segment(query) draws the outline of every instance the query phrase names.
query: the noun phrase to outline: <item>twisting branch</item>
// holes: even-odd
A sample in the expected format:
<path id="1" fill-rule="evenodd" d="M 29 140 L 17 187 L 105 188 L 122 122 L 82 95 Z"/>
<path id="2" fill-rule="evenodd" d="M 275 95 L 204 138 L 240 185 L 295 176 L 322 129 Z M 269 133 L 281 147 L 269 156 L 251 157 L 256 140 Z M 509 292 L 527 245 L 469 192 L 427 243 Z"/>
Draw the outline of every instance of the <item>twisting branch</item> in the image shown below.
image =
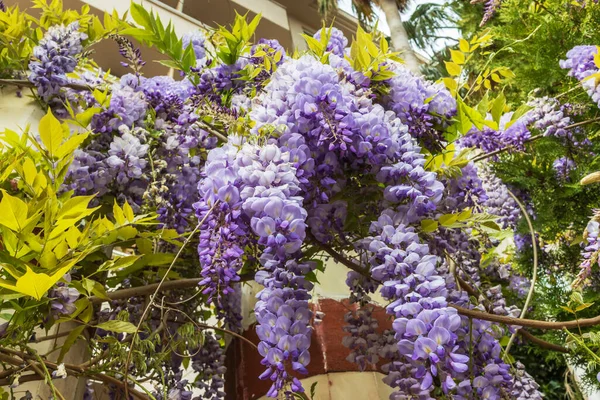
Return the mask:
<path id="1" fill-rule="evenodd" d="M 553 351 L 564 353 L 569 353 L 568 349 L 562 346 L 546 341 L 535 336 L 523 328 L 517 330 L 517 333 L 527 340 L 539 347 L 547 349 Z M 471 287 L 468 283 L 458 276 L 455 276 L 461 288 L 467 292 L 468 294 L 477 298 L 482 294 L 475 289 L 476 288 Z M 490 314 L 492 308 L 489 300 L 485 299 L 487 304 L 483 304 Z"/>
<path id="2" fill-rule="evenodd" d="M 228 140 L 227 136 L 226 136 L 218 131 L 213 125 L 204 121 L 197 121 L 196 124 L 202 129 L 213 135 L 223 142 L 227 142 Z"/>
<path id="3" fill-rule="evenodd" d="M 600 315 L 592 318 L 567 321 L 547 321 L 527 319 L 523 319 L 512 317 L 493 314 L 473 309 L 469 309 L 453 304 L 449 304 L 449 306 L 456 309 L 461 314 L 466 316 L 488 321 L 524 327 L 529 327 L 544 330 L 556 330 L 573 329 L 579 327 L 590 327 L 600 325 Z"/>
<path id="4" fill-rule="evenodd" d="M 35 84 L 25 79 L 0 79 L 0 84 L 22 87 L 35 88 Z M 72 83 L 67 83 L 62 86 L 64 87 L 71 88 L 71 89 L 83 91 L 93 91 L 96 87 L 88 85 L 76 83 L 70 82 Z"/>
<path id="5" fill-rule="evenodd" d="M 127 299 L 132 297 L 145 296 L 149 295 L 155 292 L 160 285 L 160 291 L 164 291 L 180 289 L 186 289 L 196 287 L 205 278 L 190 278 L 188 279 L 179 279 L 170 281 L 166 281 L 161 285 L 157 283 L 141 286 L 117 290 L 106 294 L 106 297 L 102 297 L 92 296 L 88 299 L 94 304 L 100 304 L 104 302 L 115 300 Z M 239 276 L 240 278 L 239 282 L 246 282 L 254 279 L 254 273 L 247 273 Z M 57 335 L 51 335 L 37 340 L 35 342 L 52 339 Z"/>
<path id="6" fill-rule="evenodd" d="M 514 146 L 507 146 L 500 149 L 495 150 L 491 152 L 481 154 L 481 155 L 475 157 L 470 161 L 476 162 L 481 161 L 502 153 L 510 150 L 514 148 Z M 583 121 L 569 125 L 562 129 L 570 129 L 600 121 L 600 116 L 589 120 Z M 523 144 L 533 142 L 545 136 L 543 134 L 539 134 L 531 137 L 523 141 Z"/>
<path id="7" fill-rule="evenodd" d="M 46 377 L 44 373 L 40 374 L 41 369 L 46 369 L 57 370 L 58 364 L 39 358 L 16 350 L 4 348 L 0 348 L 0 360 L 20 368 L 27 359 L 28 366 L 34 370 L 34 374 L 24 376 L 19 379 L 21 383 L 32 381 L 44 380 Z M 126 384 L 122 381 L 107 375 L 99 373 L 91 373 L 86 369 L 76 365 L 64 363 L 65 369 L 69 375 L 78 376 L 86 376 L 92 379 L 100 381 L 107 384 L 113 384 L 120 387 L 124 390 L 128 389 Z M 140 400 L 149 400 L 148 396 L 132 388 L 128 390 L 132 396 Z M 0 379 L 0 386 L 6 386 L 11 384 L 12 380 L 8 378 Z"/>
<path id="8" fill-rule="evenodd" d="M 523 326 L 525 324 L 516 324 L 511 320 L 524 321 L 519 319 L 510 317 L 505 317 L 480 311 L 473 311 L 456 305 L 450 304 L 450 306 L 456 309 L 461 314 L 467 316 L 489 321 L 504 323 L 511 325 L 519 325 Z M 310 236 L 314 243 L 331 256 L 336 261 L 344 265 L 350 269 L 372 280 L 370 275 L 359 265 L 340 254 L 328 245 L 322 243 Z M 524 338 L 541 347 L 551 350 L 567 353 L 568 349 L 536 337 L 523 329 L 517 330 Z M 457 280 L 462 288 L 474 297 L 479 297 L 479 292 L 461 278 L 457 276 Z M 486 318 L 487 316 L 506 318 L 510 321 L 503 320 L 497 321 Z M 524 320 L 532 323 L 539 322 L 544 323 L 546 321 L 528 320 Z M 591 325 L 600 324 L 600 315 L 596 323 Z M 576 325 L 576 321 L 568 321 Z M 551 329 L 563 329 L 561 328 L 548 328 Z"/>

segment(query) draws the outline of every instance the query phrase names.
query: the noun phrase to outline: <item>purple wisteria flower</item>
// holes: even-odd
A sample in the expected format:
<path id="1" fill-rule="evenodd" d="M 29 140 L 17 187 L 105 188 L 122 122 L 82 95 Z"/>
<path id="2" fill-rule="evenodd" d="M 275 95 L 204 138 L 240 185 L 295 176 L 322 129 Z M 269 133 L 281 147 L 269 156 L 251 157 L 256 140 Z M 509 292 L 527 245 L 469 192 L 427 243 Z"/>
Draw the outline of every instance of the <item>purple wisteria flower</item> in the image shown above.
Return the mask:
<path id="1" fill-rule="evenodd" d="M 598 238 L 600 231 L 600 223 L 594 219 L 589 221 L 584 233 L 584 237 L 585 243 L 583 244 L 582 257 L 583 260 L 580 265 L 580 271 L 576 281 L 578 284 L 586 282 L 592 274 L 592 272 L 594 265 L 598 264 L 600 253 L 600 242 Z"/>
<path id="2" fill-rule="evenodd" d="M 552 166 L 555 171 L 557 179 L 562 182 L 569 181 L 571 173 L 576 169 L 576 165 L 574 161 L 567 157 L 562 157 L 557 159 L 553 162 Z"/>
<path id="3" fill-rule="evenodd" d="M 598 79 L 590 76 L 597 73 L 600 71 L 600 70 L 596 64 L 594 58 L 598 51 L 598 46 L 576 46 L 567 52 L 567 59 L 560 61 L 560 68 L 569 69 L 568 75 L 574 77 L 580 81 L 583 87 L 594 102 L 600 106 L 600 90 L 597 84 Z"/>
<path id="4" fill-rule="evenodd" d="M 206 52 L 206 39 L 204 33 L 199 30 L 195 31 L 191 31 L 184 34 L 182 38 L 182 43 L 185 50 L 191 43 L 197 62 L 197 68 L 205 64 Z"/>
<path id="5" fill-rule="evenodd" d="M 420 141 L 427 148 L 436 149 L 441 139 L 438 128 L 445 125 L 450 118 L 456 114 L 456 101 L 442 83 L 432 83 L 414 74 L 400 64 L 393 63 L 390 68 L 396 75 L 385 83 L 388 88 L 389 93 L 383 97 L 383 104 L 393 110 L 397 115 L 408 127 L 409 133 Z"/>
<path id="6" fill-rule="evenodd" d="M 79 31 L 79 22 L 75 21 L 65 27 L 64 25 L 55 25 L 50 27 L 38 44 L 33 50 L 34 61 L 30 62 L 29 67 L 29 79 L 36 87 L 39 96 L 47 103 L 62 92 L 61 91 L 69 81 L 67 74 L 73 72 L 77 64 L 77 60 L 76 56 L 83 51 L 82 42 L 87 39 L 87 35 Z"/>
<path id="7" fill-rule="evenodd" d="M 330 52 L 339 57 L 344 57 L 345 53 L 345 50 L 348 45 L 348 40 L 345 36 L 342 31 L 334 27 L 329 28 L 323 28 L 317 31 L 313 36 L 315 39 L 320 40 L 325 35 L 329 35 L 326 50 Z"/>

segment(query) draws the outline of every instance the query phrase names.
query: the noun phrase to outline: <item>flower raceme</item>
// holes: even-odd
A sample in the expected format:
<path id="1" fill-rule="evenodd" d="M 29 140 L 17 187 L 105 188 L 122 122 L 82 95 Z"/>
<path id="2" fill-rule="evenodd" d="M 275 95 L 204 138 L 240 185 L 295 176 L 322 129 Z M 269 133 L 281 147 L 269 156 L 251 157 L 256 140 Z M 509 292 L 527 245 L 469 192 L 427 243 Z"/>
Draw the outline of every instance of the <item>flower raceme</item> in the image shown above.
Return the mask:
<path id="1" fill-rule="evenodd" d="M 330 35 L 326 58 L 317 58 L 309 53 L 293 59 L 276 41 L 261 40 L 231 64 L 211 60 L 203 35 L 195 31 L 182 40 L 194 49 L 199 85 L 186 78 L 179 82 L 167 77 L 147 78 L 131 73 L 112 86 L 109 104 L 100 105 L 95 99 L 85 98 L 89 105 L 103 108 L 91 121 L 94 139 L 78 151 L 69 171 L 67 187 L 83 194 L 114 195 L 138 208 L 154 206 L 163 225 L 188 233 L 194 216 L 203 221 L 198 238 L 202 299 L 214 306 L 216 317 L 234 332 L 242 329 L 240 272 L 246 267 L 256 269 L 255 280 L 262 285 L 254 311 L 262 365 L 261 379 L 273 382 L 267 395 L 289 397 L 304 390 L 296 375 L 308 372 L 312 329 L 309 302 L 313 285 L 310 278 L 317 265 L 302 252 L 311 245 L 341 243 L 358 251 L 366 277 L 354 271 L 347 276 L 353 299 L 363 308 L 346 316 L 350 357 L 362 369 L 385 358 L 386 383 L 397 389 L 391 399 L 434 398 L 442 393 L 457 399 L 499 399 L 502 389 L 521 389 L 501 359 L 497 325 L 482 320 L 470 323 L 447 304 L 451 302 L 471 308 L 469 297 L 457 289 L 445 257 L 447 252 L 461 261 L 498 313 L 515 313 L 496 288 L 485 287 L 479 275 L 481 252 L 464 230 L 439 228 L 428 245 L 420 228 L 422 219 L 477 206 L 499 215 L 502 223 L 513 228 L 519 213 L 505 186 L 489 172 L 468 163 L 457 178 L 442 178 L 427 169 L 423 148 L 435 151 L 456 112 L 457 102 L 443 86 L 426 81 L 394 63 L 390 69 L 396 76 L 382 82 L 372 82 L 345 59 L 348 40 L 336 29 L 315 36 Z M 62 95 L 59 84 L 74 69 L 85 35 L 77 33 L 77 25 L 52 29 L 37 50 L 30 77 L 47 103 Z M 202 376 L 199 385 L 211 398 L 223 398 L 223 354 L 218 340 L 210 334 L 193 360 L 193 368 Z M 487 151 L 508 145 L 521 148 L 530 135 L 531 120 L 518 120 L 507 127 L 513 116 L 506 114 L 501 130 L 470 133 L 462 140 Z M 544 101 L 535 128 L 547 134 L 566 138 L 570 119 L 559 105 Z M 217 122 L 237 120 L 249 127 L 242 136 L 231 131 L 223 145 L 199 126 L 206 118 Z M 367 303 L 377 289 L 389 303 L 385 310 L 394 319 L 392 332 L 377 333 L 378 324 Z M 74 297 L 59 284 L 52 290 L 54 314 L 70 313 Z M 177 365 L 172 368 L 170 396 L 187 398 L 190 393 Z M 248 69 L 263 65 L 265 56 L 277 60 L 251 80 L 241 79 Z M 369 232 L 347 229 L 355 214 L 372 223 Z M 355 213 L 345 194 L 354 191 L 362 208 Z M 534 388 L 533 383 L 521 381 L 521 387 Z M 136 52 L 136 65 L 143 65 Z"/>

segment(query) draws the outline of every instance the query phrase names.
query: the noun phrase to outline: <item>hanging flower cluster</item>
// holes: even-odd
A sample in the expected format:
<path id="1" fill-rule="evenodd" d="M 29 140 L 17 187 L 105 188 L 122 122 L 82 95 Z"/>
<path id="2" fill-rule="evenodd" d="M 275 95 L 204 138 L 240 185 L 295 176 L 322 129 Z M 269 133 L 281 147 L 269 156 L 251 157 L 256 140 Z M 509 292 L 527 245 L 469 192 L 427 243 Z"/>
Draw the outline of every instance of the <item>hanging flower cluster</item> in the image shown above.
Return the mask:
<path id="1" fill-rule="evenodd" d="M 45 34 L 33 51 L 34 60 L 29 65 L 29 80 L 36 86 L 37 92 L 41 99 L 47 102 L 51 102 L 61 109 L 60 101 L 54 97 L 58 96 L 67 84 L 72 81 L 67 75 L 75 70 L 78 62 L 76 57 L 83 51 L 82 42 L 87 39 L 87 35 L 79 31 L 79 22 L 75 21 L 67 26 L 61 25 L 52 26 Z"/>
<path id="2" fill-rule="evenodd" d="M 595 57 L 598 52 L 598 47 L 586 45 L 584 46 L 576 46 L 567 52 L 567 59 L 559 61 L 561 68 L 569 69 L 568 75 L 574 77 L 581 82 L 581 84 L 593 101 L 600 106 L 600 90 L 598 90 L 596 74 L 600 71 L 596 64 Z"/>
<path id="3" fill-rule="evenodd" d="M 512 369 L 502 361 L 500 339 L 516 328 L 461 316 L 451 304 L 517 317 L 521 311 L 504 298 L 501 287 L 489 283 L 494 279 L 507 280 L 507 266 L 493 263 L 490 271 L 481 267 L 482 254 L 496 244 L 493 237 L 474 238 L 473 230 L 443 225 L 425 233 L 422 224 L 456 212 L 474 211 L 497 216 L 501 227 L 514 229 L 521 212 L 505 186 L 490 170 L 465 161 L 450 174 L 435 173 L 424 154 L 437 152 L 447 145 L 443 136 L 457 114 L 457 101 L 444 86 L 415 75 L 391 59 L 382 63 L 394 76 L 378 82 L 370 71 L 356 67 L 348 61 L 348 41 L 339 29 L 319 30 L 314 39 L 329 38 L 324 57 L 309 53 L 291 58 L 277 41 L 262 40 L 237 46 L 235 55 L 209 51 L 207 40 L 201 32 L 188 33 L 181 41 L 197 60 L 182 80 L 142 76 L 143 59 L 131 43 L 116 37 L 122 55 L 134 72 L 93 95 L 60 89 L 74 70 L 86 36 L 74 25 L 51 29 L 38 47 L 30 76 L 43 100 L 50 104 L 64 96 L 77 108 L 98 107 L 100 111 L 90 120 L 92 138 L 76 151 L 64 188 L 80 195 L 98 194 L 100 204 L 108 199 L 130 204 L 135 211 L 155 210 L 162 225 L 182 233 L 192 232 L 197 221 L 202 221 L 196 236 L 199 265 L 199 303 L 208 304 L 225 330 L 242 331 L 241 282 L 252 278 L 262 286 L 254 310 L 262 366 L 260 379 L 271 381 L 268 397 L 288 396 L 305 391 L 297 376 L 308 372 L 313 316 L 309 303 L 317 264 L 309 257 L 324 244 L 357 250 L 362 270 L 350 271 L 346 281 L 357 308 L 345 316 L 349 359 L 362 370 L 384 361 L 385 382 L 395 389 L 394 399 L 451 397 L 455 399 L 500 399 L 509 392 L 526 399 L 538 394 L 536 384 L 524 371 Z M 518 118 L 508 112 L 500 118 L 498 129 L 474 129 L 458 141 L 460 146 L 492 151 L 509 146 L 521 150 L 535 129 L 545 135 L 571 139 L 569 110 L 554 99 L 535 99 L 534 109 Z M 224 353 L 218 337 L 205 332 L 203 344 L 190 358 L 198 378 L 194 384 L 183 379 L 182 359 L 175 355 L 165 368 L 168 388 L 154 397 L 190 399 L 193 384 L 204 391 L 205 398 L 224 399 Z M 101 322 L 113 321 L 126 314 L 132 323 L 139 323 L 143 307 L 140 297 L 128 302 L 114 302 L 99 314 Z M 73 314 L 78 295 L 62 282 L 50 291 L 53 317 Z M 393 329 L 381 334 L 370 301 L 377 289 L 388 303 L 385 310 L 393 320 Z M 468 279 L 486 300 L 475 306 L 454 278 Z M 558 178 L 567 181 L 574 165 L 561 158 L 554 163 Z M 175 337 L 184 317 L 177 315 L 160 327 Z M 149 315 L 161 321 L 163 308 L 155 307 Z M 98 83 L 98 76 L 81 75 L 79 81 Z M 513 285 L 521 293 L 528 281 Z M 159 330 L 158 321 L 148 325 Z"/>

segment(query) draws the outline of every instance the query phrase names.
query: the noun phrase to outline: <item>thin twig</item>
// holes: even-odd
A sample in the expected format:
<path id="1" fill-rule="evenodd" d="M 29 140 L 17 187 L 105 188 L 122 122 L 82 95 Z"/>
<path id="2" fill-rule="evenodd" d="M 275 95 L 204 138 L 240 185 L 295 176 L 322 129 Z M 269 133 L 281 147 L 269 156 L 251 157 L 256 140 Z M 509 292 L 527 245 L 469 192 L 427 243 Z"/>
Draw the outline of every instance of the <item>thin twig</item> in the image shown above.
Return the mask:
<path id="1" fill-rule="evenodd" d="M 540 347 L 553 351 L 564 353 L 569 353 L 568 349 L 562 346 L 546 341 L 535 336 L 528 331 L 523 328 L 516 330 L 523 338 Z M 492 310 L 493 308 L 491 302 L 485 298 L 484 294 L 479 292 L 456 274 L 456 278 L 458 282 L 460 287 L 464 290 L 470 295 L 476 298 L 483 296 L 484 298 L 484 305 L 488 312 L 493 313 Z"/>
<path id="2" fill-rule="evenodd" d="M 221 133 L 212 125 L 204 121 L 197 121 L 196 124 L 202 129 L 217 137 L 217 138 L 223 142 L 227 142 L 228 140 L 227 136 L 226 136 Z"/>
<path id="3" fill-rule="evenodd" d="M 508 189 L 508 193 L 518 205 L 528 225 L 530 232 L 532 241 L 533 253 L 533 271 L 529 290 L 519 318 L 524 318 L 533 296 L 537 279 L 538 265 L 538 260 L 537 247 L 535 233 L 531 220 L 523 203 Z M 511 336 L 504 352 L 504 356 L 507 356 L 516 337 L 518 329 Z"/>
<path id="4" fill-rule="evenodd" d="M 476 162 L 481 161 L 499 154 L 505 152 L 514 148 L 515 147 L 511 145 L 495 150 L 491 152 L 481 154 L 475 157 L 470 161 Z M 600 117 L 572 124 L 564 128 L 565 130 L 570 129 L 581 126 L 600 121 Z M 532 142 L 546 136 L 542 135 L 544 134 L 540 134 L 531 137 L 523 141 L 523 144 Z"/>
<path id="5" fill-rule="evenodd" d="M 125 391 L 126 399 L 128 396 L 128 367 L 131 361 L 132 354 L 135 346 L 135 341 L 139 333 L 141 327 L 151 307 L 158 292 L 160 291 L 175 263 L 178 259 L 186 246 L 194 236 L 219 203 L 219 200 L 216 200 L 213 205 L 182 244 L 173 260 L 164 274 L 163 277 L 157 286 L 154 292 L 150 297 L 150 300 L 143 313 L 133 335 L 126 362 L 124 365 L 124 375 Z"/>
<path id="6" fill-rule="evenodd" d="M 36 85 L 28 80 L 24 79 L 0 79 L 0 85 L 5 84 L 3 85 L 8 85 L 21 87 L 36 88 Z M 66 87 L 73 89 L 78 90 L 94 91 L 95 87 L 89 85 L 74 83 L 67 83 L 61 86 Z"/>
<path id="7" fill-rule="evenodd" d="M 166 281 L 161 285 L 158 283 L 135 287 L 117 290 L 106 294 L 106 297 L 102 297 L 92 296 L 88 300 L 94 304 L 99 304 L 113 300 L 127 299 L 133 297 L 150 295 L 155 292 L 160 285 L 160 291 L 164 291 L 180 289 L 185 289 L 198 286 L 198 284 L 205 278 L 190 278 L 188 279 L 179 279 L 170 281 Z M 238 282 L 246 282 L 254 279 L 254 273 L 247 273 L 245 274 L 239 275 L 240 278 Z"/>

